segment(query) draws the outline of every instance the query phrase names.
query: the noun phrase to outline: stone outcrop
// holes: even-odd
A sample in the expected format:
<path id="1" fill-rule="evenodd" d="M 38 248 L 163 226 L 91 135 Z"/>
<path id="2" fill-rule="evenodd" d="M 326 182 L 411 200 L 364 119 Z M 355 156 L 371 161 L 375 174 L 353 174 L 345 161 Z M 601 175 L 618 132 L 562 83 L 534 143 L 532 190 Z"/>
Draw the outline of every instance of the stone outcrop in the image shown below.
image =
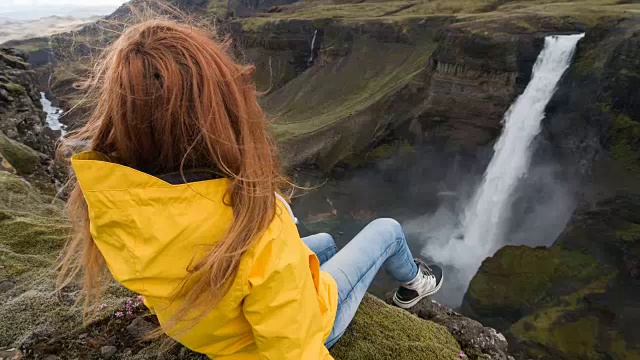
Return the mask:
<path id="1" fill-rule="evenodd" d="M 0 131 L 9 138 L 24 144 L 44 154 L 52 154 L 54 141 L 60 135 L 47 130 L 45 124 L 46 115 L 43 110 L 39 100 L 40 94 L 37 88 L 36 74 L 28 63 L 26 55 L 18 50 L 3 48 L 0 52 Z"/>
<path id="2" fill-rule="evenodd" d="M 46 127 L 46 115 L 40 103 L 40 94 L 36 85 L 37 81 L 35 72 L 31 70 L 25 54 L 16 49 L 0 49 L 0 164 L 0 170 L 12 172 L 25 177 L 35 185 L 49 193 L 56 193 L 55 178 L 61 180 L 63 176 L 52 160 L 55 144 L 61 134 Z"/>

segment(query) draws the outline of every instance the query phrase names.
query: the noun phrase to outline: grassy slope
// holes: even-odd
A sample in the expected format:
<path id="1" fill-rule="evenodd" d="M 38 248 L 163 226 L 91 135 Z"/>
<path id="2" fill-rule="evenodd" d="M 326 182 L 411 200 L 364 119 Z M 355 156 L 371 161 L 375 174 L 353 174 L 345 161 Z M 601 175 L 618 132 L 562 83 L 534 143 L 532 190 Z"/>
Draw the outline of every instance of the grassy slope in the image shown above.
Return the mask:
<path id="1" fill-rule="evenodd" d="M 369 41 L 364 39 L 356 41 L 349 55 L 337 62 L 325 66 L 314 68 L 302 74 L 267 98 L 265 104 L 270 114 L 274 118 L 276 135 L 281 140 L 308 134 L 355 114 L 365 109 L 409 82 L 416 73 L 422 68 L 435 47 L 433 43 L 413 46 Z"/>
<path id="2" fill-rule="evenodd" d="M 248 23 L 256 23 L 267 20 L 302 19 L 331 19 L 358 20 L 376 18 L 396 19 L 400 18 L 451 15 L 456 16 L 463 20 L 483 19 L 497 17 L 504 17 L 523 14 L 536 14 L 553 17 L 565 16 L 579 18 L 588 23 L 592 24 L 609 15 L 620 16 L 625 13 L 629 16 L 639 13 L 638 5 L 630 2 L 626 4 L 618 0 L 587 0 L 583 1 L 539 0 L 512 1 L 498 0 L 436 0 L 368 1 L 353 3 L 342 3 L 338 1 L 302 1 L 286 6 L 280 6 L 278 12 L 262 14 L 256 19 L 246 19 Z"/>

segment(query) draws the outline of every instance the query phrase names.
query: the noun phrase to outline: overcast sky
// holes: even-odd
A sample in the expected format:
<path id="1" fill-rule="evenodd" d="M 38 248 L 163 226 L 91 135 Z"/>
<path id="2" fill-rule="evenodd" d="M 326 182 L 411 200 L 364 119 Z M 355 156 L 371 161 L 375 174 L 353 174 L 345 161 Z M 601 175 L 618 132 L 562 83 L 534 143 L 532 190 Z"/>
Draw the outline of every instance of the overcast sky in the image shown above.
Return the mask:
<path id="1" fill-rule="evenodd" d="M 125 2 L 125 0 L 2 0 L 0 3 L 0 10 L 8 10 L 17 7 L 38 7 L 43 6 L 47 7 L 68 6 L 79 6 L 83 7 L 100 6 L 118 6 Z"/>
<path id="2" fill-rule="evenodd" d="M 0 16 L 20 19 L 35 18 L 52 15 L 67 15 L 74 16 L 97 15 L 105 15 L 116 9 L 120 5 L 127 1 L 125 0 L 0 0 Z"/>

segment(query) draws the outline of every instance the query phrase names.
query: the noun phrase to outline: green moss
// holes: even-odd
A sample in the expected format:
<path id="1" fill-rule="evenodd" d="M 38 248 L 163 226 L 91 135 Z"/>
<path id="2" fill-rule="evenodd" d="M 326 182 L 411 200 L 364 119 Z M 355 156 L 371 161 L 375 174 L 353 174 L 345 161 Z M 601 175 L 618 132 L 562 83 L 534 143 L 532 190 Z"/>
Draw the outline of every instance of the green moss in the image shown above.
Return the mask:
<path id="1" fill-rule="evenodd" d="M 207 12 L 221 18 L 226 16 L 228 9 L 228 1 L 226 0 L 211 0 L 208 7 Z"/>
<path id="2" fill-rule="evenodd" d="M 640 242 L 640 224 L 629 224 L 629 227 L 625 229 L 620 229 L 615 232 L 616 237 L 624 242 L 629 243 L 635 243 Z"/>
<path id="3" fill-rule="evenodd" d="M 561 0 L 538 1 L 536 0 L 514 1 L 494 0 L 490 1 L 476 0 L 439 0 L 412 2 L 400 0 L 398 1 L 370 2 L 359 3 L 340 1 L 329 2 L 321 1 L 308 1 L 280 7 L 280 11 L 276 13 L 263 14 L 262 16 L 272 19 L 305 19 L 309 20 L 324 19 L 339 19 L 343 21 L 353 21 L 386 18 L 390 19 L 415 18 L 423 18 L 427 16 L 455 16 L 464 21 L 468 20 L 473 21 L 491 18 L 506 18 L 514 16 L 531 15 L 541 15 L 547 18 L 554 18 L 560 23 L 574 22 L 582 24 L 593 25 L 615 19 L 619 19 L 631 16 L 632 4 L 619 4 L 613 0 L 585 0 L 578 2 L 568 2 Z M 538 28 L 533 24 L 527 23 L 521 23 L 522 27 L 530 31 L 534 31 Z M 485 29 L 478 32 L 489 31 Z"/>
<path id="4" fill-rule="evenodd" d="M 243 31 L 248 32 L 257 32 L 261 30 L 265 25 L 273 23 L 277 23 L 277 20 L 265 17 L 258 16 L 254 17 L 243 18 L 235 21 L 241 24 Z"/>
<path id="5" fill-rule="evenodd" d="M 610 351 L 615 359 L 626 360 L 640 360 L 640 351 L 636 348 L 631 348 L 624 339 L 617 331 L 612 331 L 607 334 L 607 336 L 610 340 Z"/>
<path id="6" fill-rule="evenodd" d="M 449 360 L 458 359 L 461 349 L 447 329 L 430 321 L 422 320 L 407 312 L 387 305 L 382 301 L 371 296 L 366 296 L 363 301 L 349 329 L 331 350 L 332 355 L 338 360 L 410 359 L 415 360 Z"/>
<path id="7" fill-rule="evenodd" d="M 575 359 L 598 359 L 599 355 L 597 350 L 598 342 L 598 326 L 599 320 L 594 317 L 584 317 L 580 318 L 576 321 L 565 321 L 560 318 L 564 312 L 553 310 L 544 312 L 535 316 L 532 324 L 536 329 L 520 335 L 521 340 L 535 343 L 539 347 L 553 349 L 553 353 L 560 352 L 564 358 Z"/>
<path id="8" fill-rule="evenodd" d="M 598 354 L 600 348 L 598 334 L 600 327 L 599 318 L 582 314 L 573 316 L 570 314 L 581 312 L 584 297 L 588 294 L 597 294 L 606 292 L 608 282 L 615 276 L 615 272 L 601 279 L 595 281 L 569 295 L 561 297 L 558 302 L 563 305 L 545 308 L 521 319 L 510 327 L 509 332 L 520 342 L 525 344 L 530 356 L 540 356 L 544 358 L 559 352 L 563 354 L 563 358 L 572 359 L 599 359 Z"/>
<path id="9" fill-rule="evenodd" d="M 640 123 L 631 119 L 628 115 L 620 114 L 613 118 L 609 134 L 611 140 L 610 155 L 613 159 L 621 163 L 623 167 L 635 175 L 640 175 Z"/>
<path id="10" fill-rule="evenodd" d="M 34 270 L 38 271 L 48 268 L 52 263 L 69 232 L 69 226 L 64 217 L 62 202 L 42 195 L 30 185 L 18 177 L 7 173 L 0 172 L 0 264 L 6 268 L 0 271 L 0 280 L 12 278 Z"/>
<path id="11" fill-rule="evenodd" d="M 31 255 L 51 254 L 56 253 L 62 246 L 69 232 L 69 227 L 62 217 L 58 218 L 54 217 L 36 217 L 27 215 L 24 217 L 18 217 L 14 219 L 4 220 L 0 220 L 0 237 L 4 246 L 16 253 Z"/>
<path id="12" fill-rule="evenodd" d="M 49 49 L 49 43 L 47 39 L 39 38 L 31 40 L 25 40 L 23 43 L 22 41 L 18 44 L 11 46 L 25 52 L 34 52 L 40 50 Z"/>
<path id="13" fill-rule="evenodd" d="M 395 141 L 377 146 L 370 151 L 364 154 L 352 154 L 344 159 L 343 162 L 352 167 L 356 167 L 361 166 L 368 162 L 377 162 L 391 157 L 398 154 L 405 154 L 412 153 L 414 150 L 413 146 L 406 140 L 402 140 L 398 141 Z"/>
<path id="14" fill-rule="evenodd" d="M 404 154 L 413 152 L 413 147 L 405 140 L 401 140 L 403 141 L 398 141 L 381 145 L 375 148 L 371 151 L 366 154 L 365 158 L 368 160 L 376 161 L 391 157 L 392 155 L 399 154 Z"/>
<path id="15" fill-rule="evenodd" d="M 503 313 L 507 318 L 513 314 L 516 318 L 527 309 L 555 303 L 562 301 L 563 292 L 582 287 L 615 272 L 611 269 L 604 270 L 603 265 L 590 256 L 578 252 L 563 250 L 558 247 L 546 248 L 531 248 L 524 246 L 506 246 L 498 251 L 494 256 L 484 261 L 480 270 L 470 283 L 465 301 L 470 305 L 472 309 L 480 314 Z M 553 286 L 558 283 L 565 286 Z"/>
<path id="16" fill-rule="evenodd" d="M 0 85 L 5 88 L 9 93 L 15 96 L 17 96 L 22 95 L 26 93 L 24 86 L 10 82 L 6 83 L 4 83 Z"/>
<path id="17" fill-rule="evenodd" d="M 20 175 L 24 175 L 31 174 L 39 164 L 39 157 L 36 151 L 22 144 L 8 138 L 4 134 L 0 133 L 0 153 Z"/>

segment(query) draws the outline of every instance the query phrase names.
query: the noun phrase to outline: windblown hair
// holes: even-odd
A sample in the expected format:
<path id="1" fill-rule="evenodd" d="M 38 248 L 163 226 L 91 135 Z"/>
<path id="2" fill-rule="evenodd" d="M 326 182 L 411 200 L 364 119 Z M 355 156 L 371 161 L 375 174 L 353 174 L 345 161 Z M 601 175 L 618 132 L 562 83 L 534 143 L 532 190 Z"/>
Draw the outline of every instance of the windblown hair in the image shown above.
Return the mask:
<path id="1" fill-rule="evenodd" d="M 67 139 L 63 145 L 70 152 L 80 144 L 88 144 L 89 149 L 107 155 L 111 161 L 152 174 L 162 174 L 198 168 L 214 169 L 231 182 L 225 197 L 233 209 L 234 220 L 225 236 L 217 240 L 207 255 L 189 268 L 189 276 L 175 295 L 184 300 L 166 327 L 176 326 L 197 308 L 203 314 L 212 308 L 225 294 L 238 269 L 242 255 L 266 229 L 275 215 L 275 194 L 285 182 L 281 174 L 273 139 L 266 130 L 266 118 L 257 100 L 256 90 L 251 78 L 255 68 L 236 63 L 228 53 L 229 43 L 214 40 L 205 32 L 194 27 L 163 20 L 153 20 L 131 26 L 103 53 L 87 83 L 90 96 L 95 102 L 86 124 Z M 111 281 L 102 256 L 91 237 L 87 207 L 76 179 L 72 178 L 68 212 L 75 233 L 66 246 L 60 265 L 59 289 L 81 277 L 85 311 L 98 302 L 105 288 Z"/>

